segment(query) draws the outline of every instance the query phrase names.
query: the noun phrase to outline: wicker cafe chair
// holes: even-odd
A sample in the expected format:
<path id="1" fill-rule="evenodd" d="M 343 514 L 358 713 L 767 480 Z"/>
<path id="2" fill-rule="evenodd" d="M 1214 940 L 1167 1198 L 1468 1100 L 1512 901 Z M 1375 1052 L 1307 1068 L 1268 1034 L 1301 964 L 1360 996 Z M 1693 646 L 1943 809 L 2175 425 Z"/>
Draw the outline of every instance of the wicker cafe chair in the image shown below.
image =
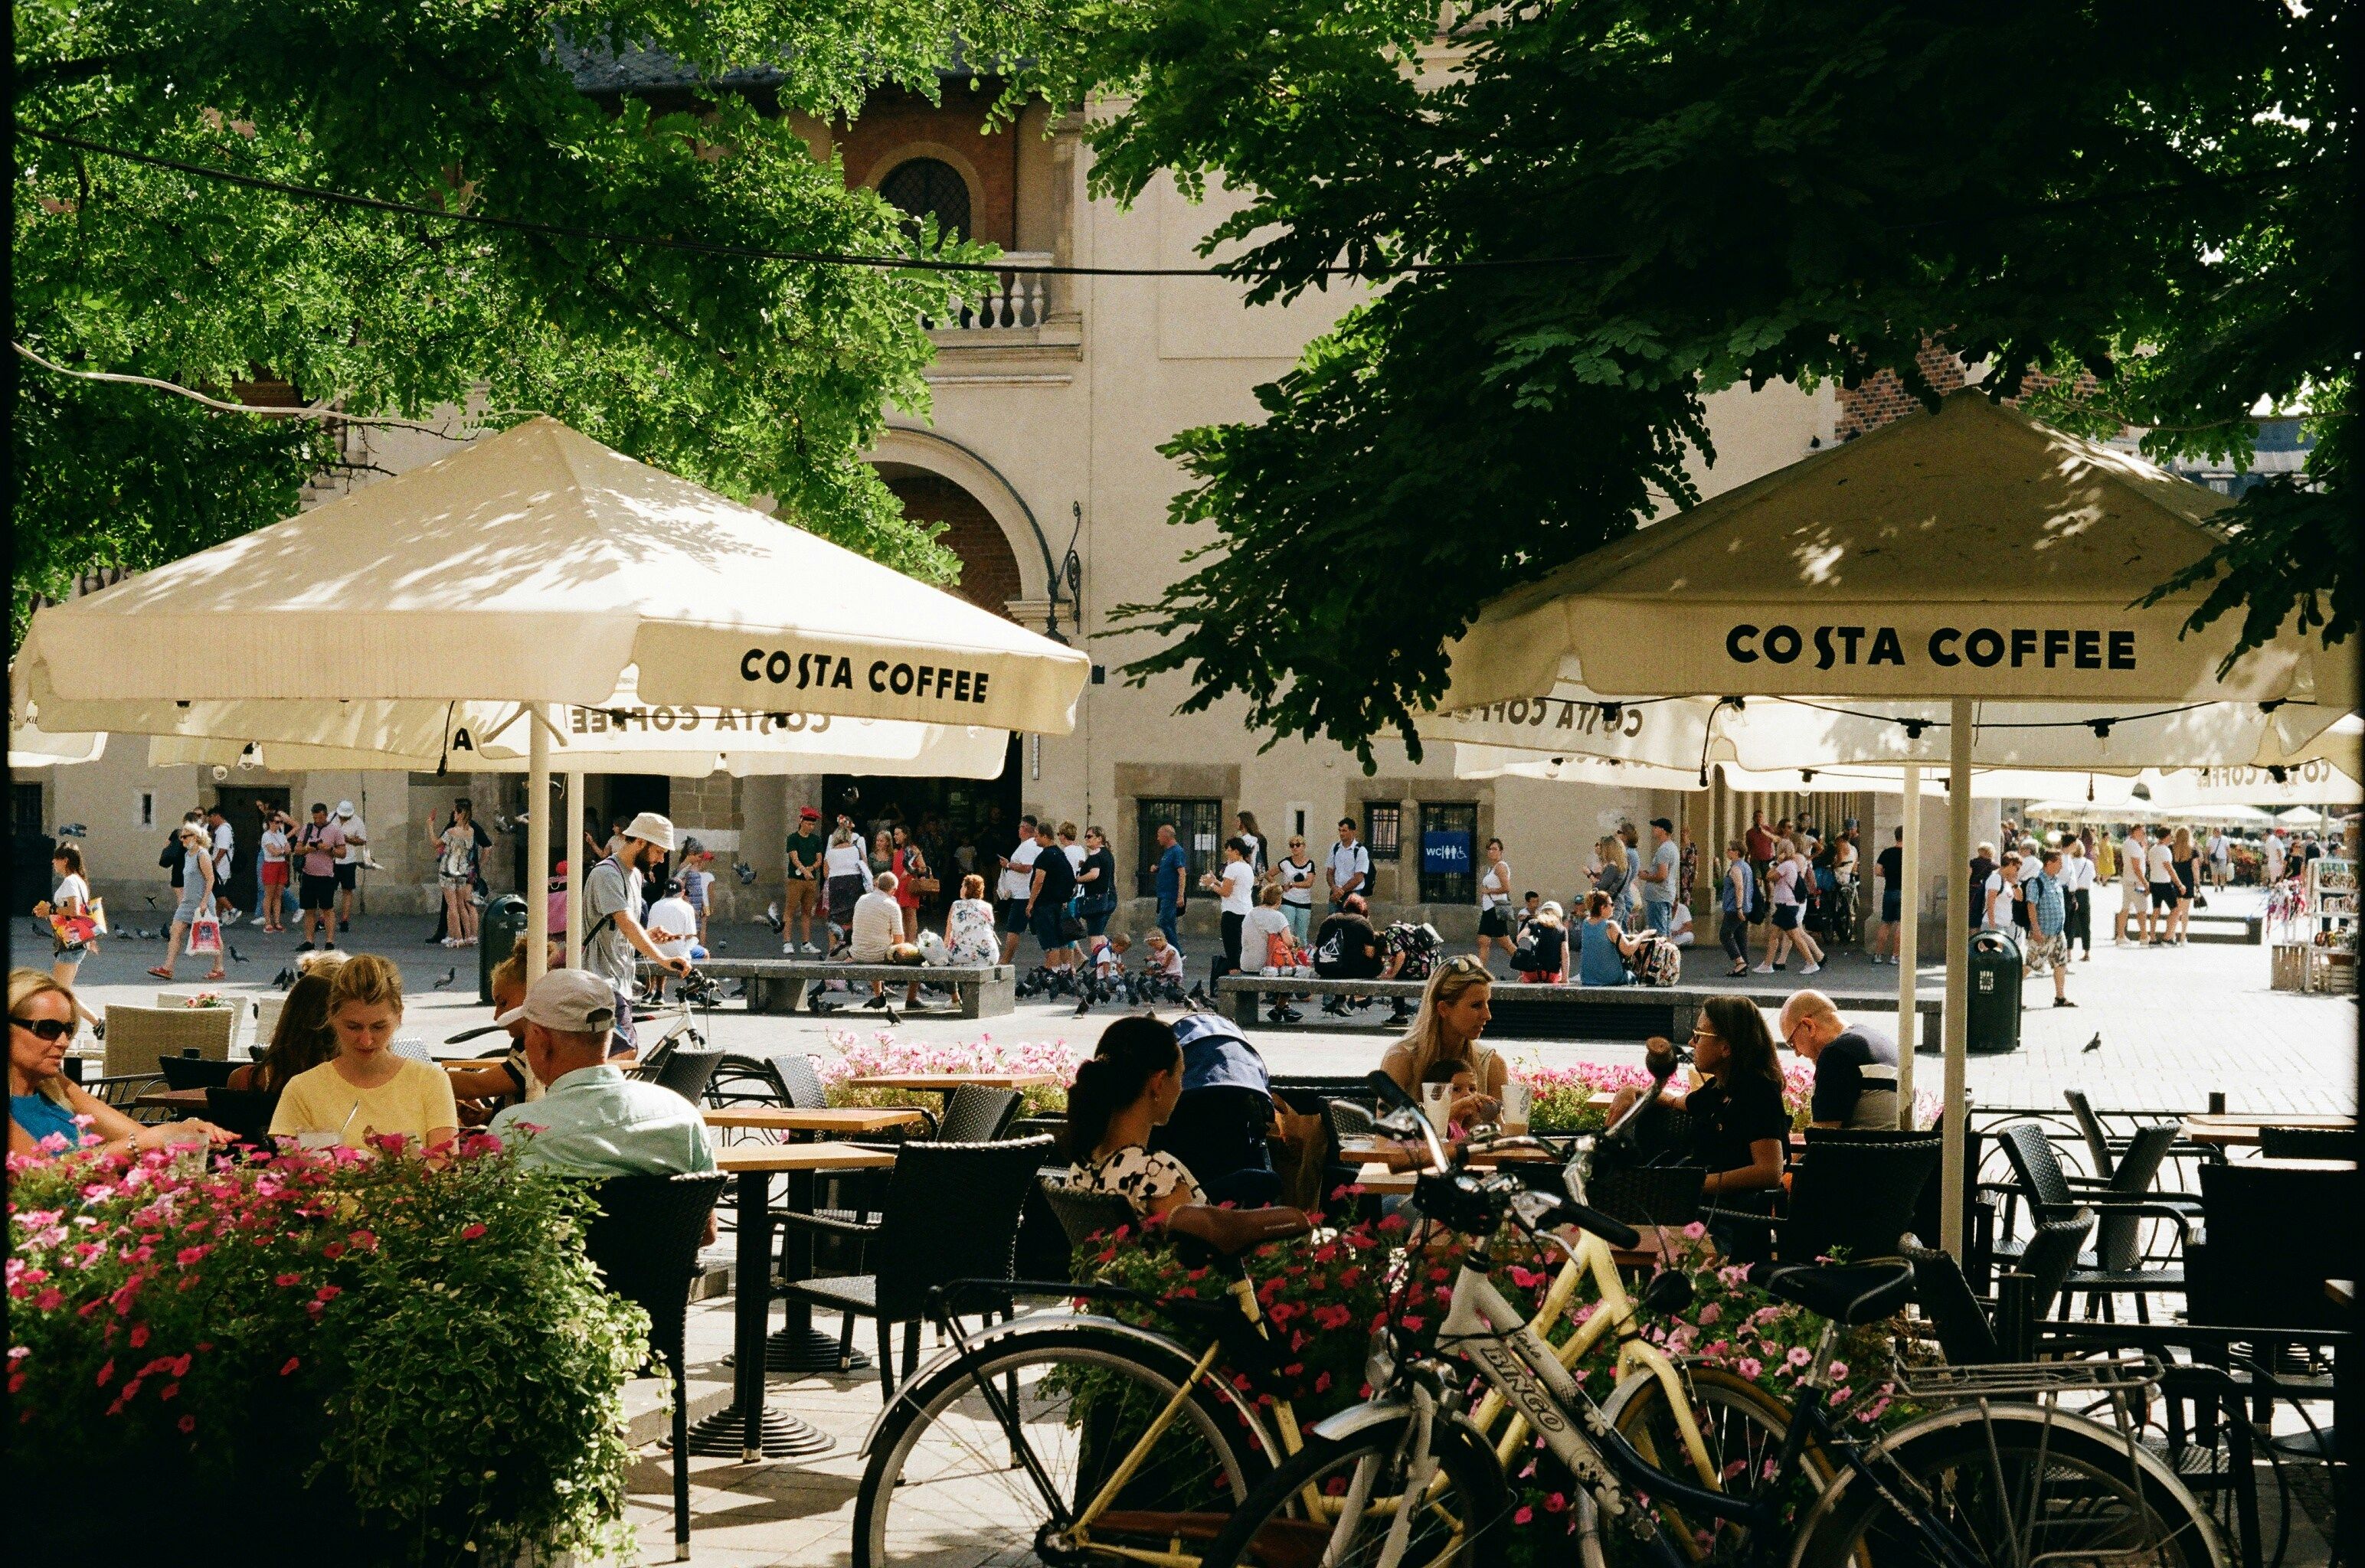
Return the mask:
<path id="1" fill-rule="evenodd" d="M 2179 1128 L 2170 1123 L 2138 1129 L 2121 1154 L 2107 1182 L 2071 1178 L 2063 1170 L 2049 1137 L 2039 1125 L 2022 1123 L 2002 1128 L 1997 1136 L 2034 1219 L 2040 1224 L 2090 1207 L 2101 1218 L 2094 1251 L 2079 1258 L 2065 1288 L 2088 1294 L 2090 1312 L 2113 1316 L 2113 1298 L 2123 1294 L 2135 1296 L 2138 1320 L 2148 1321 L 2147 1294 L 2183 1293 L 2187 1280 L 2182 1263 L 2158 1264 L 2146 1256 L 2142 1229 L 2145 1220 L 2164 1222 L 2175 1230 L 2180 1251 L 2191 1243 L 2193 1228 L 2189 1206 L 2151 1199 L 2146 1193 Z M 1997 1246 L 1998 1260 L 2016 1255 L 2017 1250 Z"/>
<path id="2" fill-rule="evenodd" d="M 958 1280 L 1012 1279 L 1018 1224 L 1026 1197 L 1053 1144 L 1048 1137 L 989 1143 L 908 1142 L 899 1148 L 880 1220 L 875 1226 L 819 1215 L 779 1214 L 779 1224 L 827 1235 L 852 1235 L 871 1241 L 877 1272 L 779 1282 L 781 1293 L 841 1315 L 841 1371 L 849 1361 L 856 1317 L 871 1316 L 878 1326 L 877 1355 L 883 1398 L 892 1399 L 895 1386 L 891 1329 L 898 1322 L 904 1327 L 903 1375 L 908 1378 L 916 1366 L 920 1327 L 930 1289 Z M 1011 1312 L 1008 1298 L 974 1303 L 973 1310 Z"/>
<path id="3" fill-rule="evenodd" d="M 955 1090 L 933 1135 L 934 1141 L 947 1143 L 986 1143 L 1000 1139 L 1017 1114 L 1024 1097 L 1018 1091 L 963 1083 Z"/>
<path id="4" fill-rule="evenodd" d="M 668 1053 L 654 1081 L 659 1086 L 672 1090 L 695 1105 L 701 1103 L 715 1070 L 724 1053 L 719 1050 L 695 1051 L 676 1049 Z"/>
<path id="5" fill-rule="evenodd" d="M 276 1092 L 259 1090 L 236 1090 L 222 1086 L 207 1087 L 207 1119 L 230 1132 L 242 1144 L 267 1154 L 275 1148 L 268 1130 L 279 1096 Z"/>
<path id="6" fill-rule="evenodd" d="M 160 1073 L 148 1072 L 103 1077 L 84 1082 L 81 1086 L 95 1099 L 141 1124 L 154 1124 L 170 1118 L 170 1113 L 160 1108 L 138 1106 L 135 1103 L 140 1096 L 165 1084 Z"/>
<path id="7" fill-rule="evenodd" d="M 1373 1136 L 1377 1118 L 1369 1108 L 1351 1101 L 1338 1099 L 1325 1100 L 1325 1113 L 1335 1138 L 1342 1143 L 1350 1139 Z"/>
<path id="8" fill-rule="evenodd" d="M 227 1061 L 237 1020 L 236 1008 L 147 1008 L 110 1003 L 106 1010 L 105 1076 L 111 1079 L 135 1074 L 157 1075 L 163 1057 L 181 1057 L 192 1050 L 202 1058 Z"/>
<path id="9" fill-rule="evenodd" d="M 1927 1134 L 1855 1133 L 1810 1128 L 1806 1151 L 1795 1168 L 1791 1189 L 1779 1217 L 1703 1204 L 1700 1213 L 1743 1235 L 1770 1233 L 1775 1259 L 1785 1263 L 1807 1263 L 1844 1248 L 1855 1262 L 1899 1256 L 1901 1238 L 1911 1227 L 1923 1189 L 1937 1172 L 1941 1140 Z"/>
<path id="10" fill-rule="evenodd" d="M 798 1109 L 820 1109 L 827 1105 L 826 1094 L 812 1058 L 800 1050 L 761 1054 L 725 1052 L 717 1065 L 708 1090 L 710 1103 L 719 1106 L 758 1104 Z"/>
<path id="11" fill-rule="evenodd" d="M 686 1320 L 689 1297 L 709 1216 L 729 1179 L 722 1173 L 640 1175 L 610 1179 L 598 1186 L 599 1213 L 587 1230 L 584 1249 L 611 1291 L 641 1307 L 650 1316 L 649 1345 L 672 1383 L 672 1438 L 676 1561 L 689 1560 L 690 1530 L 687 1435 Z"/>
<path id="12" fill-rule="evenodd" d="M 1071 1248 L 1081 1247 L 1093 1236 L 1111 1233 L 1120 1226 L 1139 1226 L 1139 1217 L 1130 1200 L 1121 1194 L 1082 1190 L 1045 1180 L 1038 1189 L 1064 1232 Z"/>

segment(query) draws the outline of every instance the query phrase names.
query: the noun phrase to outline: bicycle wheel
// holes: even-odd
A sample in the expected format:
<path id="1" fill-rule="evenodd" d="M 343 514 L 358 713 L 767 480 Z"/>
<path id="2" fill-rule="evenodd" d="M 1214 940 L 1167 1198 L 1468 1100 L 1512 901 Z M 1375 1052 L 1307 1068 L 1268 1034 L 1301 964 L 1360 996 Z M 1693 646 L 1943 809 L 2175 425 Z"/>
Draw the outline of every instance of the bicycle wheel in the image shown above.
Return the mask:
<path id="1" fill-rule="evenodd" d="M 1081 1324 L 981 1346 L 974 1360 L 947 1366 L 901 1400 L 877 1439 L 857 1497 L 853 1555 L 856 1568 L 902 1568 L 914 1564 L 1026 1564 L 1050 1558 L 1119 1561 L 1112 1546 L 1163 1551 L 1176 1537 L 1206 1539 L 1270 1463 L 1238 1413 L 1202 1380 L 1193 1384 L 1191 1360 L 1130 1335 Z M 982 1377 L 1004 1402 L 1014 1388 L 1017 1427 L 1034 1468 L 1021 1462 L 979 1383 Z M 1070 1527 L 1129 1461 L 1131 1473 L 1080 1532 Z M 1151 1427 L 1187 1385 L 1176 1417 L 1152 1437 Z"/>
<path id="2" fill-rule="evenodd" d="M 1695 1483 L 1709 1483 L 1736 1496 L 1749 1497 L 1772 1481 L 1790 1412 L 1782 1403 L 1740 1375 L 1713 1366 L 1683 1369 L 1689 1416 L 1701 1439 L 1701 1451 L 1693 1452 L 1662 1381 L 1645 1372 L 1620 1383 L 1603 1409 L 1607 1419 L 1653 1467 Z M 1739 1527 L 1708 1517 L 1694 1518 L 1663 1500 L 1653 1500 L 1659 1522 L 1672 1542 L 1693 1562 L 1704 1561 L 1740 1537 Z M 1790 1483 L 1800 1506 L 1820 1494 L 1830 1479 L 1831 1466 L 1818 1449 L 1810 1446 L 1802 1453 L 1802 1474 Z M 1610 1560 L 1623 1558 L 1633 1539 L 1620 1529 L 1601 1534 L 1605 1551 Z"/>
<path id="3" fill-rule="evenodd" d="M 1311 1441 L 1257 1486 L 1205 1552 L 1199 1568 L 1370 1568 L 1388 1546 L 1399 1512 L 1415 1422 L 1407 1415 L 1379 1422 L 1344 1439 Z M 1408 1526 L 1398 1568 L 1498 1568 L 1506 1561 L 1512 1502 L 1500 1467 L 1484 1439 L 1464 1424 L 1440 1420 L 1432 1425 L 1438 1469 Z"/>
<path id="4" fill-rule="evenodd" d="M 2127 1448 L 2105 1429 L 2059 1417 L 2048 1424 L 2034 1409 L 1998 1407 L 1988 1421 L 1973 1417 L 1908 1436 L 1889 1449 L 1905 1495 L 1982 1561 L 1998 1566 L 2042 1562 L 2049 1568 L 2223 1568 L 2222 1547 L 2190 1493 L 2154 1461 L 2132 1462 Z M 1854 1475 L 1821 1509 L 1799 1560 L 1808 1568 L 1841 1568 L 1852 1560 L 1889 1568 L 1942 1561 L 1913 1525 Z"/>

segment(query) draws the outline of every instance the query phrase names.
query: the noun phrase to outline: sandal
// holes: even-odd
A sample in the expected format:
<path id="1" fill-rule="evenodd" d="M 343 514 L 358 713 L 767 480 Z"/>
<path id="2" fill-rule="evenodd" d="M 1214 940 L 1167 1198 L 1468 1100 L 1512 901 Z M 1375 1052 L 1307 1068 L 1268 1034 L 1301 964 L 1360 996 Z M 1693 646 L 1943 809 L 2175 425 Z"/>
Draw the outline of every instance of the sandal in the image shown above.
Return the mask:
<path id="1" fill-rule="evenodd" d="M 147 971 L 151 976 L 170 981 L 175 978 L 172 970 L 159 967 L 151 967 Z"/>

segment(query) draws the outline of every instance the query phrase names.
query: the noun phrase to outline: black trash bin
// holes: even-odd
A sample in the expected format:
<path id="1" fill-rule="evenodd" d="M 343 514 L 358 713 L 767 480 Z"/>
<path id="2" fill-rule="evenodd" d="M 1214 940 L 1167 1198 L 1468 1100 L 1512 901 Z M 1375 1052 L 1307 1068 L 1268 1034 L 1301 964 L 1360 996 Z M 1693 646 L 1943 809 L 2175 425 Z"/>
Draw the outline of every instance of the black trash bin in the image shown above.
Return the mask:
<path id="1" fill-rule="evenodd" d="M 488 1005 L 492 1002 L 491 977 L 496 967 L 508 957 L 527 928 L 528 912 L 524 899 L 516 893 L 505 893 L 492 899 L 482 912 L 479 925 L 479 1002 Z"/>
<path id="2" fill-rule="evenodd" d="M 1966 1049 L 1972 1053 L 2007 1053 L 2017 1049 L 2020 1043 L 2023 956 L 2015 937 L 2006 931 L 1984 930 L 1975 934 L 1970 941 Z"/>

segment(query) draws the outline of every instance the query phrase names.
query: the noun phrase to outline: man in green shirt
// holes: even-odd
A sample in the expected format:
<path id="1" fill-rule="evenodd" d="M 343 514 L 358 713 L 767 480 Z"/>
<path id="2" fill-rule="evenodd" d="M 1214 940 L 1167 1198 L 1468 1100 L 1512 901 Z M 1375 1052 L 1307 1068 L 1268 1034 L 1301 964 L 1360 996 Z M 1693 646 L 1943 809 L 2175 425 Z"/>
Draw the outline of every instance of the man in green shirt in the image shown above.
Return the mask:
<path id="1" fill-rule="evenodd" d="M 547 1086 L 541 1100 L 509 1106 L 496 1115 L 487 1130 L 505 1140 L 521 1137 L 520 1162 L 595 1181 L 623 1175 L 693 1173 L 716 1169 L 701 1109 L 672 1090 L 628 1078 L 605 1059 L 614 1020 L 614 995 L 606 980 L 583 969 L 550 970 L 531 989 L 521 1007 L 496 1019 L 502 1027 L 523 1022 L 523 1052 L 533 1075 Z"/>
<path id="2" fill-rule="evenodd" d="M 782 910 L 783 955 L 818 955 L 821 950 L 811 942 L 811 927 L 820 899 L 824 842 L 818 832 L 819 812 L 808 805 L 800 810 L 797 830 L 786 839 L 785 893 Z M 796 928 L 792 937 L 790 931 L 790 924 Z"/>

